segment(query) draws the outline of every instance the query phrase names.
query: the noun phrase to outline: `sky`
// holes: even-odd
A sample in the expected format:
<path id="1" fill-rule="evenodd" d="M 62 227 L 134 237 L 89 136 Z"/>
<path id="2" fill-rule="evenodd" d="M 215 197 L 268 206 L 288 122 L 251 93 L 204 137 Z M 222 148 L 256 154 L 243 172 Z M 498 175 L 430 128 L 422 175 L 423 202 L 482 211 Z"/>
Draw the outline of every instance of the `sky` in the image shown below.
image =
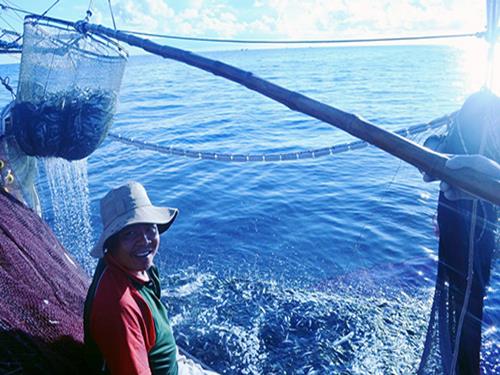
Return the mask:
<path id="1" fill-rule="evenodd" d="M 325 39 L 364 38 L 476 32 L 484 30 L 486 21 L 486 0 L 232 0 L 110 0 L 118 29 L 185 36 L 250 39 Z M 108 0 L 60 0 L 47 15 L 70 20 L 82 19 L 90 5 L 92 12 L 91 22 L 112 26 Z M 0 4 L 15 6 L 36 13 L 43 13 L 56 0 L 0 0 Z M 3 10 L 0 24 L 2 28 L 10 28 L 6 23 L 21 29 L 20 18 L 11 11 Z M 192 43 L 188 45 L 195 49 L 203 49 L 203 45 Z"/>

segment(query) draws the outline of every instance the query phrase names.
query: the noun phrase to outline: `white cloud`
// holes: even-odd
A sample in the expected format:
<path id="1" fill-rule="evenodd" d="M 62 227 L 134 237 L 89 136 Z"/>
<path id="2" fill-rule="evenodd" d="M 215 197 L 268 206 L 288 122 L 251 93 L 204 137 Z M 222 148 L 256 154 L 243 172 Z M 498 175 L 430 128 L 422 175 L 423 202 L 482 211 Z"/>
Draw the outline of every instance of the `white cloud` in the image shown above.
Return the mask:
<path id="1" fill-rule="evenodd" d="M 282 35 L 290 37 L 375 37 L 379 35 L 393 35 L 417 33 L 447 32 L 480 31 L 484 24 L 484 3 L 470 0 L 457 0 L 453 1 L 439 0 L 404 1 L 382 0 L 358 0 L 354 1 L 326 0 L 259 0 L 254 2 L 254 6 L 268 9 L 269 14 L 272 14 L 275 20 L 276 32 Z"/>
<path id="2" fill-rule="evenodd" d="M 485 23 L 485 4 L 476 0 L 352 0 L 263 0 L 230 2 L 229 0 L 192 0 L 179 2 L 175 8 L 172 1 L 162 0 L 115 0 L 113 5 L 118 27 L 124 29 L 191 36 L 226 37 L 281 39 L 285 38 L 304 39 L 394 36 L 413 35 L 444 32 L 449 33 L 481 31 Z M 243 3 L 247 4 L 246 9 L 241 8 Z"/>
<path id="3" fill-rule="evenodd" d="M 186 9 L 179 14 L 178 22 L 186 27 L 187 24 L 191 25 L 192 35 L 217 37 L 231 37 L 244 30 L 243 24 L 238 18 L 235 11 L 232 9 L 223 5 L 207 4 L 204 6 L 200 6 Z"/>
<path id="4" fill-rule="evenodd" d="M 251 30 L 257 33 L 258 34 L 263 34 L 272 35 L 272 34 L 275 30 L 275 19 L 267 15 L 265 15 L 259 19 L 256 20 L 248 23 L 247 26 L 246 30 Z"/>
<path id="5" fill-rule="evenodd" d="M 190 36 L 203 35 L 226 37 L 231 37 L 244 30 L 244 26 L 232 8 L 216 1 L 194 0 L 187 2 L 188 6 L 176 12 L 165 0 L 147 0 L 139 2 L 132 0 L 117 0 L 113 5 L 116 20 L 118 28 L 139 31 L 158 33 L 167 33 Z"/>
<path id="6" fill-rule="evenodd" d="M 159 17 L 150 9 L 150 5 L 154 6 L 153 1 L 147 1 L 146 4 L 131 0 L 118 0 L 113 5 L 113 10 L 118 28 L 125 29 L 131 29 L 141 31 L 153 30 L 157 28 L 159 23 Z"/>
<path id="7" fill-rule="evenodd" d="M 156 15 L 163 18 L 173 18 L 175 15 L 175 13 L 164 1 L 160 0 L 146 0 L 147 8 L 149 12 L 153 15 Z"/>

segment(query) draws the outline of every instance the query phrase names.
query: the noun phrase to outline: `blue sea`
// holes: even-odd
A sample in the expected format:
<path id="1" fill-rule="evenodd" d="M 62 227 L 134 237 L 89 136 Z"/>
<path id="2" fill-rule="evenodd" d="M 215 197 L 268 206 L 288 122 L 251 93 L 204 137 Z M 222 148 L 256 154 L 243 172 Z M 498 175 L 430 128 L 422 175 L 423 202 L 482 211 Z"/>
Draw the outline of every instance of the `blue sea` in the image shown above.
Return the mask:
<path id="1" fill-rule="evenodd" d="M 86 254 L 100 233 L 99 199 L 111 188 L 132 179 L 146 186 L 154 203 L 181 209 L 176 223 L 161 239 L 160 252 L 156 260 L 162 275 L 164 300 L 168 307 L 178 344 L 222 374 L 415 374 L 423 347 L 437 268 L 437 238 L 434 224 L 439 183 L 424 183 L 417 169 L 375 148 L 369 147 L 309 160 L 233 163 L 168 155 L 120 143 L 109 138 L 87 160 L 70 166 L 58 160 L 40 161 L 39 186 L 45 217 L 77 260 L 90 272 L 96 263 Z M 458 45 L 394 45 L 254 50 L 249 49 L 203 53 L 345 111 L 352 112 L 381 127 L 394 131 L 430 121 L 459 109 L 465 98 L 480 88 L 482 78 L 473 62 L 479 55 Z M 354 141 L 352 137 L 329 125 L 289 109 L 239 85 L 179 63 L 152 56 L 133 56 L 128 63 L 121 89 L 113 133 L 143 141 L 195 151 L 243 154 L 259 154 L 300 152 Z M 497 260 L 488 294 L 483 329 L 483 371 L 489 375 L 500 371 L 500 278 Z M 3 65 L 0 71 L 15 83 L 19 67 Z M 421 143 L 429 133 L 411 138 Z M 10 100 L 5 92 L 3 104 Z"/>

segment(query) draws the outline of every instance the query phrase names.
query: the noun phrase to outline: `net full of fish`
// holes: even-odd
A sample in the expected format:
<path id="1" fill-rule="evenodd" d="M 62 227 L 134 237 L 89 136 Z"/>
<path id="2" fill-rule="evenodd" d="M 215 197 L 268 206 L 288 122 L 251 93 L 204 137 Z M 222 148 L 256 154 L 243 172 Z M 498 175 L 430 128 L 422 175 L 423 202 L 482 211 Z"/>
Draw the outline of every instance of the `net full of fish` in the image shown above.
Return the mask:
<path id="1" fill-rule="evenodd" d="M 116 105 L 116 94 L 110 90 L 82 88 L 75 87 L 68 90 L 45 94 L 44 99 L 35 103 L 26 101 L 17 102 L 12 109 L 13 127 L 12 131 L 21 149 L 28 155 L 42 157 L 60 157 L 70 160 L 76 160 L 84 158 L 92 153 L 103 141 L 111 124 Z"/>
<path id="2" fill-rule="evenodd" d="M 128 54 L 117 43 L 106 37 L 77 30 L 75 25 L 69 22 L 33 15 L 25 17 L 24 24 L 23 45 L 16 100 L 11 110 L 12 126 L 10 130 L 23 152 L 30 156 L 43 157 L 60 157 L 71 161 L 86 158 L 101 144 L 111 124 L 116 109 L 117 99 Z"/>

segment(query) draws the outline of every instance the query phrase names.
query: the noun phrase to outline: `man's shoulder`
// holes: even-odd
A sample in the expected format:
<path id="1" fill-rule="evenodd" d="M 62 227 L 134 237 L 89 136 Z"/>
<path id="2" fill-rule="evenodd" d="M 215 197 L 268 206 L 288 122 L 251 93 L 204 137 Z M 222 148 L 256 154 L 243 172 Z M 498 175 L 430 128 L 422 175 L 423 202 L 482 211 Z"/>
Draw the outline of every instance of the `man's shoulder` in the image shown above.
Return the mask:
<path id="1" fill-rule="evenodd" d="M 102 273 L 96 290 L 94 301 L 94 305 L 99 305 L 105 307 L 119 307 L 123 309 L 129 308 L 136 305 L 136 300 L 140 295 L 127 275 L 112 267 L 106 266 Z"/>

